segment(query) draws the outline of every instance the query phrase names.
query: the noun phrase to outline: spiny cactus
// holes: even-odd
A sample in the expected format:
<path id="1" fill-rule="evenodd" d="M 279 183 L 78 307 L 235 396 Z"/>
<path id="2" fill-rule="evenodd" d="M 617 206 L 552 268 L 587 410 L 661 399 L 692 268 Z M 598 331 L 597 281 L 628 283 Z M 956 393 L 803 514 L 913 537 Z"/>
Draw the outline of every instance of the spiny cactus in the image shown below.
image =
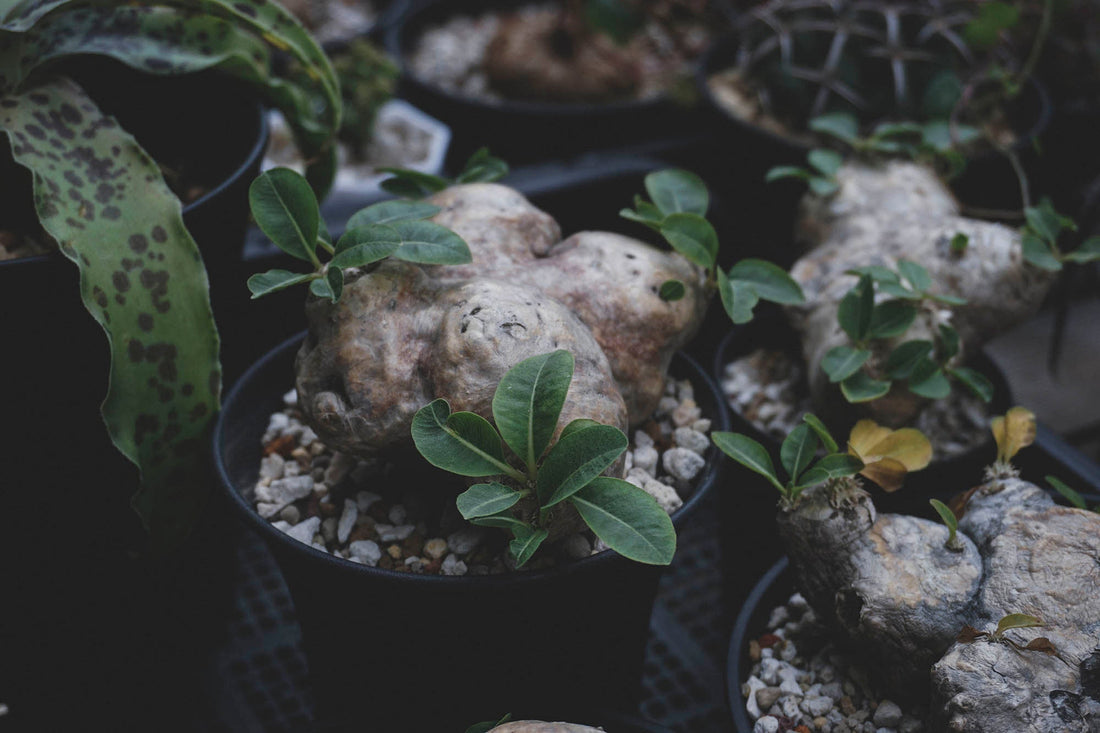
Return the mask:
<path id="1" fill-rule="evenodd" d="M 853 111 L 864 123 L 888 117 L 927 118 L 948 116 L 960 94 L 963 81 L 975 72 L 981 54 L 967 44 L 965 28 L 973 20 L 978 3 L 934 0 L 851 1 L 847 0 L 771 0 L 748 12 L 738 25 L 739 43 L 736 62 L 738 74 L 752 86 L 767 113 L 804 125 L 807 120 L 831 111 Z"/>

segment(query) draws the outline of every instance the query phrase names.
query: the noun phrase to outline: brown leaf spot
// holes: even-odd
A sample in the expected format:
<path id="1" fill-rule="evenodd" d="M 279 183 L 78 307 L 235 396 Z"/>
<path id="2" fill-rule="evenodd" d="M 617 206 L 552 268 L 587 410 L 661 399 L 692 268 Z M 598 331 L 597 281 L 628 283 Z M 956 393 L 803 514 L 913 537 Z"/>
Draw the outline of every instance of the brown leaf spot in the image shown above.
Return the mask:
<path id="1" fill-rule="evenodd" d="M 125 293 L 130 289 L 131 285 L 128 275 L 124 272 L 120 270 L 117 270 L 112 273 L 112 283 L 117 291 L 121 293 Z"/>
<path id="2" fill-rule="evenodd" d="M 153 316 L 147 313 L 140 313 L 137 320 L 140 329 L 145 332 L 149 332 L 153 329 L 154 323 Z"/>
<path id="3" fill-rule="evenodd" d="M 148 247 L 148 239 L 142 234 L 134 234 L 129 237 L 128 244 L 130 248 L 134 253 L 139 254 L 143 253 Z"/>
<path id="4" fill-rule="evenodd" d="M 190 411 L 188 415 L 191 422 L 196 422 L 205 417 L 208 413 L 208 406 L 204 403 L 197 403 Z"/>
<path id="5" fill-rule="evenodd" d="M 152 238 L 159 243 L 163 243 L 167 241 L 168 237 L 166 230 L 160 225 L 156 225 L 152 231 Z"/>
<path id="6" fill-rule="evenodd" d="M 137 416 L 135 423 L 135 441 L 139 446 L 144 440 L 147 435 L 159 431 L 160 425 L 159 419 L 154 415 L 142 413 Z"/>

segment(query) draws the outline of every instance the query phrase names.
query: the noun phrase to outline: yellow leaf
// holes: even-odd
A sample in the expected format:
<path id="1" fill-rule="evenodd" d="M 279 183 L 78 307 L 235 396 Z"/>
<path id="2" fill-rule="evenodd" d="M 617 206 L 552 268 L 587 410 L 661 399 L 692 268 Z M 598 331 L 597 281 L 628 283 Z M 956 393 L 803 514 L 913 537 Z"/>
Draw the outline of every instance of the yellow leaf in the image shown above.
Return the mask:
<path id="1" fill-rule="evenodd" d="M 851 430 L 848 441 L 849 453 L 859 458 L 865 462 L 873 462 L 877 457 L 872 448 L 891 433 L 890 429 L 879 425 L 870 419 L 861 419 Z"/>
<path id="2" fill-rule="evenodd" d="M 1006 440 L 1006 460 L 1012 458 L 1019 450 L 1032 444 L 1036 437 L 1037 427 L 1034 413 L 1023 407 L 1013 407 L 1005 415 L 1004 427 Z"/>
<path id="3" fill-rule="evenodd" d="M 1005 436 L 1005 421 L 1004 417 L 998 416 L 991 421 L 991 429 L 997 448 L 997 463 L 1003 463 L 1007 461 L 1005 454 L 1006 443 Z"/>
<path id="4" fill-rule="evenodd" d="M 1038 618 L 1032 615 L 1019 613 L 1013 613 L 1005 616 L 1000 619 L 995 633 L 1000 634 L 1009 629 L 1037 627 L 1044 626 L 1043 622 Z"/>
<path id="5" fill-rule="evenodd" d="M 899 462 L 909 471 L 924 469 L 930 462 L 932 455 L 932 446 L 926 437 L 918 430 L 911 428 L 905 428 L 890 432 L 870 449 L 875 456 L 892 459 Z"/>
<path id="6" fill-rule="evenodd" d="M 892 458 L 882 458 L 872 463 L 866 464 L 859 474 L 874 482 L 887 492 L 893 492 L 900 489 L 908 472 L 904 464 Z"/>

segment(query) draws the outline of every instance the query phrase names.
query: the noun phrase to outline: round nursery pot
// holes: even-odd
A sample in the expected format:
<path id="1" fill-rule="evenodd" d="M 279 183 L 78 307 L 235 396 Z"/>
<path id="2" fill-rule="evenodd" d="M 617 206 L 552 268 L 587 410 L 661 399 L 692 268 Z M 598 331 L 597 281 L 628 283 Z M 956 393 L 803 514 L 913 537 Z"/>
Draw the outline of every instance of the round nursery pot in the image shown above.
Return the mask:
<path id="1" fill-rule="evenodd" d="M 778 492 L 763 478 L 739 465 L 730 468 L 744 483 L 736 492 L 721 492 L 722 516 L 731 518 L 743 514 L 754 517 L 759 530 L 743 533 L 724 533 L 723 538 L 728 567 L 739 569 L 730 580 L 732 593 L 746 590 L 762 570 L 783 553 L 774 522 L 775 507 L 779 498 Z M 981 443 L 949 458 L 934 462 L 924 469 L 906 477 L 905 484 L 899 491 L 888 494 L 873 486 L 869 487 L 876 506 L 882 512 L 909 513 L 934 519 L 935 515 L 928 502 L 931 497 L 945 501 L 980 481 L 985 467 L 995 458 L 996 450 L 991 434 L 987 430 Z M 780 350 L 801 362 L 801 350 L 795 334 L 778 312 L 763 313 L 748 324 L 731 329 L 719 345 L 712 365 L 712 375 L 721 389 L 727 364 L 760 348 Z M 1009 387 L 1003 373 L 984 352 L 980 352 L 970 365 L 988 377 L 995 388 L 991 414 L 1002 414 L 1013 404 Z M 764 432 L 727 401 L 733 431 L 745 434 L 762 444 L 774 458 L 779 456 L 781 439 Z M 834 433 L 838 441 L 847 437 Z M 728 563 L 737 558 L 742 558 L 733 564 Z"/>
<path id="2" fill-rule="evenodd" d="M 461 730 L 463 725 L 511 710 L 543 710 L 547 700 L 567 701 L 577 720 L 598 709 L 631 709 L 637 704 L 648 622 L 662 568 L 637 564 L 609 551 L 547 570 L 491 576 L 450 576 L 403 573 L 353 563 L 298 542 L 259 517 L 248 498 L 257 479 L 262 434 L 292 379 L 294 358 L 302 339 L 301 335 L 272 350 L 245 374 L 229 395 L 214 433 L 214 458 L 222 487 L 237 515 L 266 541 L 284 574 L 301 624 L 319 722 L 328 725 L 369 726 L 389 730 Z M 688 358 L 677 354 L 671 371 L 696 383 L 696 401 L 717 427 L 726 423 L 719 393 L 702 369 Z M 693 493 L 672 517 L 680 527 L 719 478 L 721 460 L 713 446 Z"/>
<path id="3" fill-rule="evenodd" d="M 711 77 L 735 65 L 739 43 L 737 34 L 730 34 L 716 40 L 700 59 L 695 76 L 696 89 L 709 111 L 709 121 L 717 139 L 723 141 L 754 175 L 761 175 L 773 166 L 785 165 L 804 166 L 808 152 L 815 146 L 809 133 L 794 137 L 777 132 L 738 116 L 719 100 L 709 83 Z M 967 158 L 966 171 L 950 181 L 951 188 L 965 206 L 1013 212 L 1021 208 L 1019 186 L 1013 166 L 1005 156 L 993 150 L 985 150 Z M 1027 80 L 1020 95 L 1007 109 L 1007 115 L 1018 135 L 1010 150 L 1020 159 L 1035 191 L 1040 167 L 1035 144 L 1051 122 L 1052 107 L 1048 92 L 1037 79 Z M 801 192 L 802 188 L 792 185 L 783 189 Z M 758 185 L 765 185 L 761 176 Z"/>
<path id="4" fill-rule="evenodd" d="M 516 9 L 516 0 L 423 0 L 413 4 L 400 20 L 389 28 L 385 37 L 387 51 L 402 67 L 401 93 L 412 103 L 451 125 L 454 135 L 448 158 L 453 166 L 461 166 L 470 154 L 487 144 L 496 155 L 514 164 L 564 157 L 601 148 L 619 146 L 655 139 L 684 129 L 685 112 L 665 96 L 647 99 L 610 101 L 602 103 L 553 103 L 549 102 L 479 99 L 449 90 L 416 76 L 411 69 L 409 58 L 425 30 L 459 14 L 476 15 L 493 10 Z"/>

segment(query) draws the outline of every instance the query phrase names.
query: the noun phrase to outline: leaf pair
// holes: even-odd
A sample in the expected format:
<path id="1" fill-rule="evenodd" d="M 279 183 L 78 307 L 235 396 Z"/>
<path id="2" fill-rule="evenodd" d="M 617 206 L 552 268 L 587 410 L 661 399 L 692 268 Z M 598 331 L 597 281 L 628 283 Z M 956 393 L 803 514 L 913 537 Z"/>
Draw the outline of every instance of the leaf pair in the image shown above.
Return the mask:
<path id="1" fill-rule="evenodd" d="M 426 220 L 441 210 L 429 203 L 399 200 L 382 202 L 362 209 L 349 219 L 347 229 L 334 246 L 322 221 L 317 200 L 307 180 L 294 171 L 286 168 L 275 168 L 260 175 L 250 186 L 249 199 L 253 216 L 261 230 L 286 254 L 314 265 L 314 272 L 298 273 L 277 269 L 251 276 L 247 283 L 254 299 L 308 281 L 312 293 L 336 303 L 342 294 L 344 270 L 368 265 L 389 257 L 420 264 L 437 265 L 466 263 L 472 259 L 468 246 L 459 236 L 447 228 Z M 323 265 L 317 250 L 327 252 L 332 258 Z"/>
<path id="2" fill-rule="evenodd" d="M 843 163 L 843 157 L 837 152 L 827 149 L 812 149 L 807 156 L 807 162 L 811 165 L 809 169 L 796 166 L 777 166 L 770 169 L 765 176 L 766 183 L 786 178 L 794 178 L 806 181 L 813 193 L 822 196 L 827 196 L 836 192 L 839 187 L 836 177 L 837 172 Z"/>
<path id="3" fill-rule="evenodd" d="M 1063 254 L 1058 245 L 1058 240 L 1065 231 L 1077 231 L 1077 225 L 1073 220 L 1058 213 L 1048 197 L 1044 197 L 1038 206 L 1025 208 L 1026 225 L 1022 231 L 1022 247 L 1024 259 L 1035 267 L 1049 271 L 1060 271 L 1065 263 L 1085 263 L 1100 260 L 1100 236 L 1090 236 L 1074 251 Z"/>
<path id="4" fill-rule="evenodd" d="M 1021 645 L 1005 636 L 1006 631 L 1016 629 L 1045 627 L 1044 623 L 1036 616 L 1020 613 L 1012 613 L 1004 616 L 1000 619 L 995 630 L 991 632 L 981 631 L 969 625 L 964 625 L 956 637 L 956 642 L 965 644 L 974 643 L 979 639 L 984 638 L 991 642 L 1008 644 L 1018 651 L 1036 651 L 1057 657 L 1065 663 L 1069 664 L 1061 655 L 1054 644 L 1046 637 L 1036 637 L 1025 645 Z M 1075 669 L 1077 665 L 1068 665 Z"/>
<path id="5" fill-rule="evenodd" d="M 1037 426 L 1035 414 L 1026 408 L 1020 406 L 1016 406 L 1007 411 L 1006 415 L 995 417 L 991 422 L 991 428 L 997 448 L 997 463 L 1005 465 L 1009 464 L 1014 456 L 1023 448 L 1033 444 L 1037 434 Z"/>
<path id="6" fill-rule="evenodd" d="M 522 360 L 504 375 L 494 395 L 492 409 L 496 428 L 482 417 L 470 412 L 452 413 L 446 399 L 437 399 L 417 412 L 412 422 L 412 436 L 417 449 L 431 464 L 457 474 L 472 477 L 500 476 L 502 480 L 475 484 L 457 498 L 457 506 L 463 517 L 477 525 L 504 528 L 512 532 L 511 550 L 519 567 L 529 560 L 549 535 L 550 510 L 562 503 L 569 502 L 601 540 L 627 558 L 650 564 L 669 564 L 675 549 L 675 535 L 670 519 L 651 496 L 625 481 L 600 475 L 626 450 L 629 441 L 619 429 L 586 419 L 574 420 L 562 429 L 557 442 L 550 446 L 572 378 L 574 363 L 571 353 L 561 350 Z M 515 517 L 512 510 L 527 496 L 534 496 L 538 511 L 534 517 Z M 526 470 L 516 469 L 504 456 L 505 443 Z"/>
<path id="7" fill-rule="evenodd" d="M 421 199 L 457 184 L 497 181 L 505 177 L 509 170 L 508 165 L 501 159 L 492 156 L 486 148 L 481 148 L 468 159 L 463 170 L 453 179 L 408 169 L 385 167 L 377 169 L 381 172 L 392 174 L 392 178 L 387 179 L 381 183 L 382 189 L 398 197 L 412 199 Z"/>
<path id="8" fill-rule="evenodd" d="M 804 422 L 795 428 L 782 443 L 780 451 L 781 463 L 788 477 L 787 484 L 782 483 L 767 450 L 758 442 L 743 434 L 728 432 L 714 432 L 712 441 L 728 456 L 747 468 L 765 477 L 780 493 L 788 505 L 794 505 L 804 489 L 830 479 L 854 475 L 863 468 L 863 463 L 857 457 L 838 452 L 837 444 L 821 421 L 814 415 L 808 413 L 803 416 Z M 818 449 L 823 446 L 828 453 L 813 465 Z"/>
<path id="9" fill-rule="evenodd" d="M 887 492 L 893 492 L 900 488 L 907 474 L 924 468 L 931 462 L 932 450 L 930 442 L 919 430 L 908 428 L 894 430 L 881 426 L 868 418 L 857 422 L 849 434 L 848 453 L 858 458 L 864 464 L 859 473 L 877 484 Z"/>

